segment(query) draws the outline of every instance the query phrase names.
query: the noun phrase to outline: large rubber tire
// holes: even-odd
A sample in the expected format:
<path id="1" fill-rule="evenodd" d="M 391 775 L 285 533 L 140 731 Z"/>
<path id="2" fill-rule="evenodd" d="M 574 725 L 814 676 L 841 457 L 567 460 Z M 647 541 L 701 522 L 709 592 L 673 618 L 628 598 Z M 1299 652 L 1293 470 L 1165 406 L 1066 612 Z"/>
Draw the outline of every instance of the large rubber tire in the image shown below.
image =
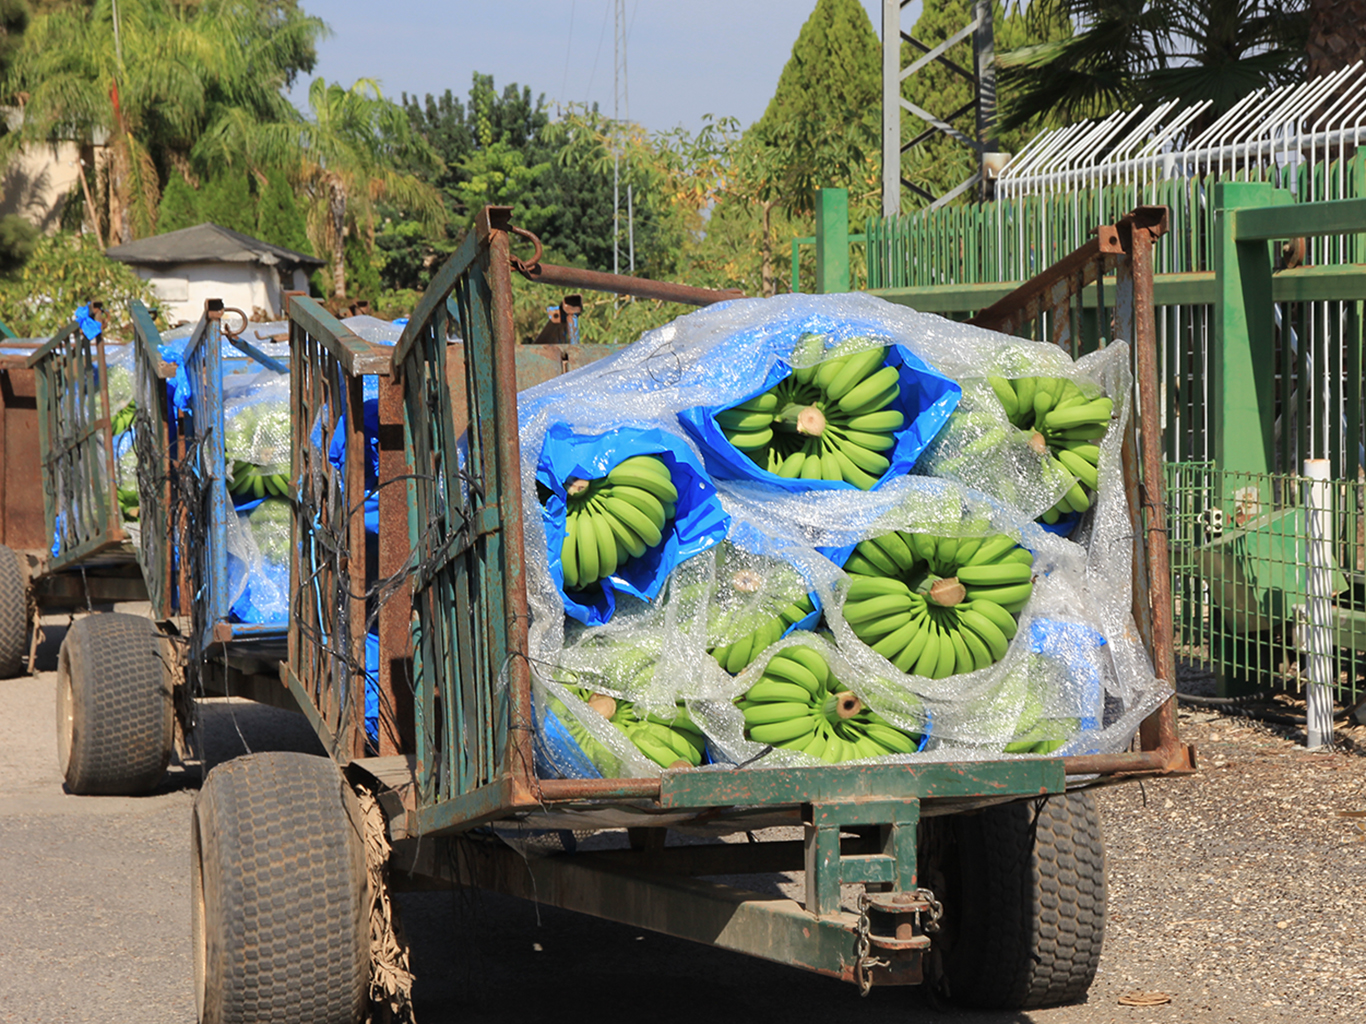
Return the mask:
<path id="1" fill-rule="evenodd" d="M 353 793 L 331 760 L 292 752 L 272 752 L 241 757 L 212 769 L 195 803 L 192 826 L 192 923 L 197 1007 L 202 1024 L 269 1022 L 296 1024 L 357 1024 L 366 1011 L 369 970 L 368 900 L 361 811 Z"/>
<path id="2" fill-rule="evenodd" d="M 938 821 L 945 840 L 941 864 L 929 867 L 924 883 L 942 886 L 944 909 L 942 963 L 946 994 L 955 1002 L 981 1008 L 1019 1010 L 1062 1005 L 1083 1000 L 1094 979 L 1100 959 L 1106 912 L 1104 848 L 1099 814 L 1089 793 L 1075 792 L 1042 801 L 1003 805 Z"/>
<path id="3" fill-rule="evenodd" d="M 165 642 L 150 619 L 133 615 L 111 612 L 79 619 L 69 629 L 59 652 L 57 699 L 58 755 L 67 790 L 75 794 L 138 795 L 152 791 L 164 777 L 173 746 L 173 676 Z"/>
<path id="4" fill-rule="evenodd" d="M 0 678 L 11 678 L 22 674 L 27 645 L 28 623 L 26 577 L 17 554 L 6 546 L 0 544 Z"/>

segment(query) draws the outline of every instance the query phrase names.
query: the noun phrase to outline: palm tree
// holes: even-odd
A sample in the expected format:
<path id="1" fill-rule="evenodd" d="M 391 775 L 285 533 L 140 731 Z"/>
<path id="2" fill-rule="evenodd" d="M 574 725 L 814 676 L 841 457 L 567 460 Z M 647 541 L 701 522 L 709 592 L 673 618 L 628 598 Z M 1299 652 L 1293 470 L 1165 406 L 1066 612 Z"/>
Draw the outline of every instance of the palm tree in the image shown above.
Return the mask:
<path id="1" fill-rule="evenodd" d="M 1307 77 L 1311 80 L 1322 77 L 1358 61 L 1366 58 L 1366 0 L 1309 0 L 1308 33 L 1307 43 L 1308 65 Z"/>
<path id="2" fill-rule="evenodd" d="M 1060 114 L 1069 120 L 1096 117 L 1124 107 L 1170 99 L 1187 102 L 1214 101 L 1210 116 L 1217 116 L 1253 90 L 1298 80 L 1303 76 L 1305 0 L 1034 0 L 1029 9 L 1032 16 L 1066 15 L 1079 29 L 1071 38 L 1020 48 L 1001 55 L 1001 94 L 1013 97 L 1002 113 L 1002 128 L 1008 130 L 1041 115 Z"/>
<path id="3" fill-rule="evenodd" d="M 189 155 L 203 132 L 222 120 L 277 121 L 293 111 L 281 90 L 301 71 L 312 69 L 314 43 L 327 29 L 319 19 L 303 15 L 293 2 L 273 3 L 266 0 L 208 0 L 192 8 L 166 0 L 119 0 L 116 15 L 112 0 L 97 0 L 92 5 L 72 4 L 32 19 L 0 88 L 0 100 L 17 100 L 24 110 L 24 126 L 0 143 L 0 161 L 24 144 L 60 138 L 108 136 L 112 156 L 107 170 L 110 237 L 125 242 L 153 231 L 160 188 L 171 167 L 190 172 Z"/>
<path id="4" fill-rule="evenodd" d="M 382 200 L 407 209 L 432 230 L 440 230 L 444 212 L 440 192 L 417 175 L 399 167 L 437 168 L 439 161 L 426 142 L 413 131 L 404 109 L 383 97 L 373 79 L 360 79 L 348 89 L 317 77 L 309 88 L 310 120 L 295 116 L 265 125 L 241 116 L 226 117 L 207 134 L 195 151 L 198 157 L 232 162 L 242 158 L 252 168 L 281 167 L 314 199 L 310 227 L 318 251 L 329 254 L 332 293 L 339 298 L 346 296 L 344 244 L 349 231 L 364 232 L 368 248 L 372 246 L 376 225 L 374 202 Z"/>

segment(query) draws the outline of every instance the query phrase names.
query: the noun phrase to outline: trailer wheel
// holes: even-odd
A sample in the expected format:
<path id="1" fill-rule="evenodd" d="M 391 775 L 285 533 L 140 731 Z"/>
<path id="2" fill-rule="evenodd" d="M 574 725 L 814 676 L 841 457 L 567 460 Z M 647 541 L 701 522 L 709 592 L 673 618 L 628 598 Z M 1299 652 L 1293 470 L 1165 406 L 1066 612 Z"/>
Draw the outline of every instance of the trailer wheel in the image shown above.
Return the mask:
<path id="1" fill-rule="evenodd" d="M 57 727 L 60 765 L 68 791 L 77 794 L 136 795 L 151 791 L 164 776 L 173 745 L 173 710 L 171 673 L 160 636 L 151 620 L 135 615 L 112 613 L 89 616 L 73 623 L 59 651 L 57 698 Z"/>
<path id="2" fill-rule="evenodd" d="M 1061 1005 L 1083 1000 L 1094 979 L 1100 959 L 1106 912 L 1103 839 L 1098 811 L 1089 793 L 1075 792 L 1041 801 L 1000 805 L 978 813 L 939 819 L 941 847 L 927 865 L 926 885 L 942 885 L 945 915 L 941 961 L 947 996 L 957 1003 L 984 1008 L 1022 1010 Z"/>
<path id="3" fill-rule="evenodd" d="M 19 558 L 13 550 L 0 544 L 0 678 L 11 678 L 22 674 L 28 627 L 26 579 Z"/>
<path id="4" fill-rule="evenodd" d="M 192 821 L 192 921 L 197 1009 L 202 1024 L 244 1024 L 249 1021 L 286 1021 L 313 1024 L 358 1024 L 366 1010 L 369 964 L 367 879 L 360 809 L 353 793 L 331 760 L 289 751 L 243 756 L 212 769 L 196 801 Z"/>

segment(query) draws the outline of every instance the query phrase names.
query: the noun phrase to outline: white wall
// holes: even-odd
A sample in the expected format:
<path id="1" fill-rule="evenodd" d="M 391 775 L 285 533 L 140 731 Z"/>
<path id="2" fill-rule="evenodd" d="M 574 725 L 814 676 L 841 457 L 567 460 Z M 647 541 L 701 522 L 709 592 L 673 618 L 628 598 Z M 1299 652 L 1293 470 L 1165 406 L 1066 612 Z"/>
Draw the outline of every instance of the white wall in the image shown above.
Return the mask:
<path id="1" fill-rule="evenodd" d="M 271 319 L 280 317 L 282 296 L 276 268 L 254 263 L 209 263 L 162 267 L 133 266 L 138 275 L 151 284 L 162 304 L 169 321 L 196 322 L 203 313 L 205 299 L 220 298 L 225 306 L 242 310 L 250 318 L 255 310 L 263 310 Z"/>
<path id="2" fill-rule="evenodd" d="M 0 215 L 19 214 L 44 232 L 50 233 L 57 230 L 64 200 L 78 183 L 79 146 L 73 142 L 62 141 L 55 143 L 23 146 L 0 174 Z"/>

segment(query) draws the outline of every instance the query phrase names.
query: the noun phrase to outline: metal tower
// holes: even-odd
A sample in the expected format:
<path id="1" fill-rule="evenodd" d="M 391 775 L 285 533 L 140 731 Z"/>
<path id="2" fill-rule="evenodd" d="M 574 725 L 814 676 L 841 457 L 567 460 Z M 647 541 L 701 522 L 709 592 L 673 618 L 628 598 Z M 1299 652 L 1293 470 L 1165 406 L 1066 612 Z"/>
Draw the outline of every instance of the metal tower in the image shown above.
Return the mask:
<path id="1" fill-rule="evenodd" d="M 619 273 L 620 225 L 620 206 L 621 118 L 623 114 L 629 122 L 629 93 L 627 69 L 627 38 L 628 28 L 625 13 L 625 0 L 615 0 L 614 87 L 613 119 L 614 123 L 613 161 L 614 165 L 614 231 L 613 248 L 614 252 L 613 273 Z M 635 265 L 633 221 L 633 189 L 628 179 L 626 189 L 629 273 L 634 274 Z M 628 178 L 630 169 L 628 157 Z"/>
<path id="2" fill-rule="evenodd" d="M 903 185 L 929 202 L 931 208 L 943 205 L 981 182 L 983 198 L 987 197 L 992 179 L 1001 162 L 993 135 L 996 112 L 996 91 L 991 0 L 975 0 L 973 21 L 933 48 L 901 29 L 901 11 L 911 0 L 883 0 L 883 137 L 883 216 L 892 216 L 901 213 L 901 190 Z M 940 133 L 973 149 L 979 155 L 979 171 L 942 196 L 936 196 L 901 176 L 901 155 Z M 974 98 L 966 105 L 941 118 L 901 97 L 901 82 L 935 61 L 974 84 Z M 930 126 L 904 145 L 901 141 L 901 112 L 903 108 Z M 970 71 L 946 56 L 946 52 L 971 36 L 975 65 Z M 969 138 L 951 125 L 952 120 L 976 109 L 976 139 Z M 903 40 L 921 51 L 921 56 L 903 69 L 901 62 Z"/>

